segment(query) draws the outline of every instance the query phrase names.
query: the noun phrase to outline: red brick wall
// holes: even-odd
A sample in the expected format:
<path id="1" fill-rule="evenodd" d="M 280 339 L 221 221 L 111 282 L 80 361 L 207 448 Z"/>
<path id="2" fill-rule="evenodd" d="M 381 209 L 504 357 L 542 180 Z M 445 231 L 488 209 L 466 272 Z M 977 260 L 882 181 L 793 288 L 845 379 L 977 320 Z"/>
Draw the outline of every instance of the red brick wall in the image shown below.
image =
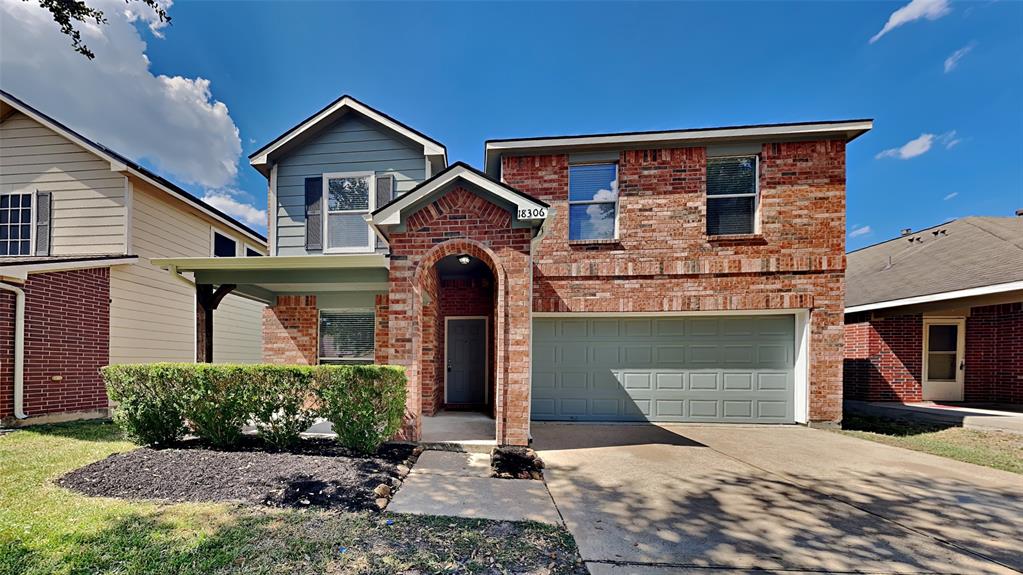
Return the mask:
<path id="1" fill-rule="evenodd" d="M 109 363 L 109 270 L 105 268 L 36 274 L 31 275 L 25 285 L 25 361 L 24 384 L 25 412 L 29 417 L 66 412 L 91 411 L 108 407 L 108 401 L 99 369 Z M 3 290 L 0 294 L 0 398 L 0 417 L 13 416 L 14 294 Z"/>
<path id="2" fill-rule="evenodd" d="M 760 235 L 752 238 L 709 238 L 706 234 L 706 157 L 704 147 L 625 151 L 619 155 L 619 242 L 579 244 L 568 242 L 568 158 L 564 155 L 503 158 L 503 177 L 510 185 L 550 203 L 555 211 L 544 239 L 534 255 L 534 310 L 602 312 L 756 310 L 811 308 L 810 418 L 815 421 L 841 420 L 845 246 L 845 149 L 841 140 L 763 145 L 761 153 Z"/>
<path id="3" fill-rule="evenodd" d="M 860 321 L 845 325 L 844 391 L 846 398 L 869 401 L 891 401 L 912 402 L 922 400 L 922 316 L 918 314 L 870 320 L 864 318 Z"/>
<path id="4" fill-rule="evenodd" d="M 379 294 L 375 296 L 375 330 L 374 334 L 375 348 L 375 364 L 387 364 L 388 360 L 386 343 L 389 339 L 388 322 L 388 315 L 389 303 L 387 294 Z"/>
<path id="5" fill-rule="evenodd" d="M 281 364 L 315 365 L 318 361 L 318 317 L 316 296 L 306 295 L 277 296 L 277 304 L 263 309 L 263 362 Z"/>
<path id="6" fill-rule="evenodd" d="M 965 357 L 966 363 L 964 388 L 966 401 L 1023 403 L 1023 302 L 972 308 L 966 327 Z"/>
<path id="7" fill-rule="evenodd" d="M 505 444 L 525 445 L 528 441 L 529 387 L 529 244 L 532 230 L 511 227 L 511 213 L 464 189 L 456 188 L 409 217 L 406 222 L 406 231 L 392 234 L 390 240 L 391 249 L 388 357 L 392 363 L 406 366 L 409 374 L 409 395 L 406 425 L 402 432 L 404 437 L 419 438 L 421 431 L 421 415 L 425 404 L 423 394 L 436 370 L 436 357 L 428 352 L 438 346 L 435 320 L 423 306 L 423 293 L 429 290 L 435 263 L 445 256 L 466 253 L 486 263 L 494 273 L 496 285 L 495 343 L 496 385 L 495 411 L 498 442 Z"/>

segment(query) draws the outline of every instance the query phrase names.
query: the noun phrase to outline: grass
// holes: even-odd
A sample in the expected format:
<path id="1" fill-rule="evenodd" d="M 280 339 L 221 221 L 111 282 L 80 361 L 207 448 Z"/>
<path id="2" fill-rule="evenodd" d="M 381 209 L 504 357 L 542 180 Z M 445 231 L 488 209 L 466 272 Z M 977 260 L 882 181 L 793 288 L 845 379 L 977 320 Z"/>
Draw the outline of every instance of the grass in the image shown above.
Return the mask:
<path id="1" fill-rule="evenodd" d="M 843 429 L 840 433 L 886 444 L 946 457 L 956 460 L 1023 474 L 1023 435 L 994 431 L 985 431 L 859 415 L 847 415 L 843 422 Z"/>
<path id="2" fill-rule="evenodd" d="M 53 481 L 65 472 L 135 446 L 123 440 L 114 424 L 92 422 L 32 428 L 0 436 L 0 574 L 126 574 L 395 573 L 406 572 L 433 573 L 584 573 L 572 537 L 562 528 L 539 524 L 400 515 L 271 509 L 227 504 L 168 504 L 87 497 L 56 486 Z"/>

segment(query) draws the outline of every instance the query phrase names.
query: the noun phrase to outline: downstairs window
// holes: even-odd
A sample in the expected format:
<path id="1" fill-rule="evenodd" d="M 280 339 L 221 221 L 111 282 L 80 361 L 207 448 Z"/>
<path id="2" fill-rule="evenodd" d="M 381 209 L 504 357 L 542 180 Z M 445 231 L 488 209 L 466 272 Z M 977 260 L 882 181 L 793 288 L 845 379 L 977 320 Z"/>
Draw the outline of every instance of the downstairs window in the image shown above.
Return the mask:
<path id="1" fill-rule="evenodd" d="M 353 363 L 372 364 L 375 358 L 375 313 L 371 310 L 321 310 L 319 325 L 319 362 L 325 364 L 338 363 Z"/>

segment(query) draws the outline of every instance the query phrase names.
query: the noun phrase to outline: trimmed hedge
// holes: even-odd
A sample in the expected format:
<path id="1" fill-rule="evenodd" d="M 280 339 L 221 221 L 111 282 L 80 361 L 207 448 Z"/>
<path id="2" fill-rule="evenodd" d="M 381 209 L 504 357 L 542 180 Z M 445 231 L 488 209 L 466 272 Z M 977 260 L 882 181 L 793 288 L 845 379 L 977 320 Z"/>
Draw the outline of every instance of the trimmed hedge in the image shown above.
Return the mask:
<path id="1" fill-rule="evenodd" d="M 179 441 L 188 430 L 214 446 L 226 448 L 238 445 L 244 424 L 251 422 L 270 445 L 280 449 L 287 448 L 299 440 L 299 434 L 321 417 L 331 422 L 342 445 L 363 452 L 373 452 L 400 429 L 405 404 L 406 380 L 403 368 L 388 366 L 327 366 L 231 365 L 155 363 L 108 366 L 102 370 L 110 398 L 117 402 L 115 420 L 133 440 L 143 444 L 165 446 Z"/>

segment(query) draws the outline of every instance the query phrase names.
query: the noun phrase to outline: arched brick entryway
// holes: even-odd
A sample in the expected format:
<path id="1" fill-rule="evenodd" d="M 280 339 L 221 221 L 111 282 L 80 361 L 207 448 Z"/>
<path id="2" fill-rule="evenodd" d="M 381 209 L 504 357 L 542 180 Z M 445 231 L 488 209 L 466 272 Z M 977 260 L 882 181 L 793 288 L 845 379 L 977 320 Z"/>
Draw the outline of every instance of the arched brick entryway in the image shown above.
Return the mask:
<path id="1" fill-rule="evenodd" d="M 456 188 L 409 217 L 404 231 L 390 234 L 391 253 L 387 355 L 389 363 L 406 366 L 409 382 L 406 421 L 402 434 L 408 439 L 418 440 L 421 436 L 424 377 L 435 376 L 425 361 L 441 343 L 434 336 L 424 337 L 423 296 L 429 294 L 436 277 L 433 267 L 446 256 L 467 254 L 485 263 L 493 274 L 495 282 L 494 339 L 494 408 L 496 419 L 496 438 L 499 444 L 525 445 L 528 441 L 529 386 L 530 290 L 529 254 L 531 230 L 512 227 L 511 213 L 462 188 Z"/>

